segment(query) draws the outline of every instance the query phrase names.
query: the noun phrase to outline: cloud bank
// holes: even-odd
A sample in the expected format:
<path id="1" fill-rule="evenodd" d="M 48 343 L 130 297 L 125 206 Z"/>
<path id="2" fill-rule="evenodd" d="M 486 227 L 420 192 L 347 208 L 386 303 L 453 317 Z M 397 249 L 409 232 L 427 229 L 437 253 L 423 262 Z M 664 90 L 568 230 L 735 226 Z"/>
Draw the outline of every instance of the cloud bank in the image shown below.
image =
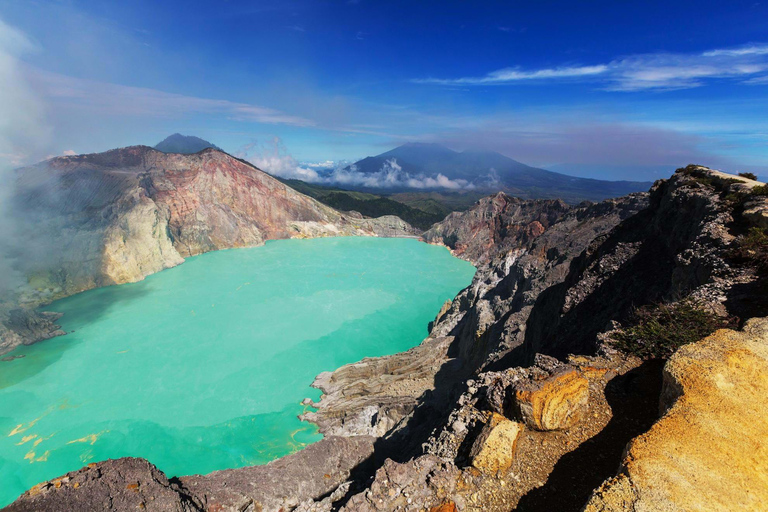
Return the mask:
<path id="1" fill-rule="evenodd" d="M 288 179 L 297 179 L 311 183 L 344 187 L 361 187 L 373 189 L 394 189 L 398 188 L 429 189 L 470 190 L 475 188 L 474 184 L 462 179 L 451 179 L 442 174 L 429 176 L 421 174 L 413 175 L 403 170 L 395 158 L 385 161 L 379 170 L 373 173 L 362 173 L 354 164 L 338 163 L 332 168 L 324 166 L 331 161 L 318 164 L 301 164 L 289 153 L 280 138 L 276 137 L 265 143 L 252 143 L 243 148 L 237 155 L 272 175 Z"/>
<path id="2" fill-rule="evenodd" d="M 518 67 L 510 67 L 491 72 L 484 76 L 476 77 L 414 79 L 415 83 L 447 85 L 494 85 L 511 84 L 536 81 L 577 80 L 599 83 L 604 89 L 614 91 L 669 90 L 699 87 L 713 80 L 720 79 L 736 80 L 749 84 L 760 84 L 768 82 L 768 44 L 755 44 L 736 48 L 716 49 L 695 54 L 669 53 L 640 54 L 618 59 L 602 64 L 582 66 L 570 66 L 525 70 Z"/>

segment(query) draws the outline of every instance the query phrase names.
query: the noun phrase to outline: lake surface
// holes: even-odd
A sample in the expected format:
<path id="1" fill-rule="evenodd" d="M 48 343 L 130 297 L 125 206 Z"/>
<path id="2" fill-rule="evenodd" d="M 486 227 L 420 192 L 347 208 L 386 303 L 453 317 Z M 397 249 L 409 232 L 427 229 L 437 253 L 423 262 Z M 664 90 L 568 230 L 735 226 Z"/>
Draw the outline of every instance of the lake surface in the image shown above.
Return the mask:
<path id="1" fill-rule="evenodd" d="M 470 264 L 452 257 L 446 249 L 408 239 L 348 238 L 270 241 L 263 247 L 214 252 L 188 259 L 184 264 L 151 276 L 142 282 L 93 290 L 55 302 L 47 309 L 66 313 L 59 322 L 69 334 L 11 352 L 25 357 L 0 364 L 0 506 L 6 505 L 31 486 L 96 461 L 125 456 L 145 457 L 170 475 L 184 475 L 264 463 L 321 439 L 314 426 L 295 418 L 306 409 L 299 403 L 304 397 L 319 398 L 320 392 L 309 387 L 317 374 L 366 357 L 396 353 L 418 344 L 427 334 L 427 326 L 442 305 L 470 283 L 475 270 Z"/>

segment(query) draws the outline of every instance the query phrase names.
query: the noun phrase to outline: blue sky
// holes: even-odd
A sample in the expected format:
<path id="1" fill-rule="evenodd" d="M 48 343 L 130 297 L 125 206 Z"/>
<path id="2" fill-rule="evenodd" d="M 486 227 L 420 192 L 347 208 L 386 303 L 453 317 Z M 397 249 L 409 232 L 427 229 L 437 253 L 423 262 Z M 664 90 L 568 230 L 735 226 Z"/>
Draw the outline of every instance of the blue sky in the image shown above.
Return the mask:
<path id="1" fill-rule="evenodd" d="M 691 161 L 729 170 L 750 170 L 768 176 L 768 3 L 752 1 L 583 2 L 313 1 L 55 1 L 0 1 L 0 43 L 17 61 L 17 76 L 39 101 L 46 142 L 29 151 L 16 147 L 17 160 L 51 154 L 92 152 L 133 144 L 154 144 L 172 132 L 199 135 L 236 154 L 257 151 L 293 161 L 354 160 L 411 141 L 441 142 L 455 149 L 492 149 L 529 164 L 581 175 L 617 179 L 654 180 Z"/>

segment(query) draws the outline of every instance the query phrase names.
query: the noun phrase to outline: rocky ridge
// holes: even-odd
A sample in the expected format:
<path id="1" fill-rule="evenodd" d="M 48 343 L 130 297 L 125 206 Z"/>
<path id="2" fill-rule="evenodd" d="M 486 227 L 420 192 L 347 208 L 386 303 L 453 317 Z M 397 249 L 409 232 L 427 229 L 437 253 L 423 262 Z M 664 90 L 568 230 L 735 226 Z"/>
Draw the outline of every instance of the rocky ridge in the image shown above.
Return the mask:
<path id="1" fill-rule="evenodd" d="M 20 344 L 26 344 L 60 334 L 53 317 L 36 312 L 34 308 L 40 304 L 96 287 L 138 281 L 150 274 L 182 263 L 186 257 L 220 249 L 261 245 L 267 240 L 298 237 L 347 236 L 416 236 L 412 227 L 395 217 L 368 218 L 339 212 L 297 192 L 248 163 L 212 148 L 191 155 L 167 154 L 148 147 L 134 146 L 98 154 L 58 157 L 17 171 L 17 187 L 13 208 L 24 246 L 36 254 L 18 254 L 22 273 L 29 277 L 29 286 L 22 286 L 20 294 L 0 306 L 0 354 Z"/>
<path id="2" fill-rule="evenodd" d="M 380 511 L 385 510 L 426 511 L 589 510 L 679 510 L 718 490 L 724 474 L 739 485 L 722 494 L 722 509 L 747 510 L 763 496 L 750 490 L 764 485 L 766 471 L 754 457 L 762 434 L 758 416 L 764 408 L 760 374 L 766 361 L 763 321 L 747 322 L 743 332 L 719 331 L 700 343 L 685 346 L 666 364 L 617 352 L 610 337 L 630 323 L 635 306 L 692 299 L 715 314 L 745 318 L 767 315 L 764 275 L 754 265 L 734 260 L 733 252 L 750 228 L 764 222 L 766 199 L 749 193 L 759 183 L 691 165 L 642 194 L 569 208 L 556 201 L 520 201 L 501 194 L 485 199 L 469 212 L 452 215 L 423 235 L 431 243 L 444 243 L 479 267 L 472 284 L 440 311 L 425 342 L 405 353 L 362 361 L 319 376 L 315 384 L 325 391 L 316 411 L 306 416 L 330 436 L 302 451 L 261 468 L 246 468 L 175 480 L 178 507 L 187 502 L 204 510 Z M 63 484 L 45 483 L 47 510 L 55 510 Z M 31 490 L 15 503 L 16 510 L 31 510 L 36 496 Z M 292 476 L 308 485 L 289 490 L 282 483 Z M 680 429 L 695 424 L 695 435 L 687 442 Z M 79 489 L 83 505 L 98 490 Z M 701 445 L 718 453 L 705 457 Z"/>

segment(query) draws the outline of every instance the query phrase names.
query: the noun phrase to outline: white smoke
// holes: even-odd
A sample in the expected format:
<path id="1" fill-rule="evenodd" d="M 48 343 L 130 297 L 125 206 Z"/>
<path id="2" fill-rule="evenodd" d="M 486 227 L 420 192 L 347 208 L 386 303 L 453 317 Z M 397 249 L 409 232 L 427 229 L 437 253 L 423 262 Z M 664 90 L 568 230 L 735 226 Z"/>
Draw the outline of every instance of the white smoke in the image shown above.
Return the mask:
<path id="1" fill-rule="evenodd" d="M 19 241 L 19 227 L 11 205 L 14 189 L 15 179 L 13 169 L 41 155 L 49 137 L 49 132 L 45 124 L 43 105 L 33 93 L 25 80 L 18 60 L 19 56 L 34 50 L 36 48 L 23 33 L 0 20 L 0 241 L 0 293 L 15 288 L 24 282 L 23 274 L 16 264 L 19 260 L 18 254 L 24 250 Z"/>
<path id="2" fill-rule="evenodd" d="M 260 144 L 256 142 L 247 145 L 236 155 L 254 164 L 257 167 L 273 175 L 288 179 L 297 179 L 313 183 L 319 183 L 323 180 L 316 170 L 307 166 L 301 166 L 297 160 L 289 154 L 279 137 L 275 137 L 266 143 Z"/>
<path id="3" fill-rule="evenodd" d="M 330 168 L 334 163 L 330 161 L 319 164 L 300 164 L 288 151 L 280 139 L 276 137 L 265 144 L 250 144 L 237 154 L 259 168 L 273 175 L 289 179 L 297 179 L 317 184 L 378 189 L 391 189 L 395 188 L 468 190 L 476 187 L 467 180 L 449 178 L 442 174 L 427 176 L 423 174 L 412 175 L 403 170 L 395 158 L 386 161 L 378 171 L 371 173 L 361 172 L 354 164 L 350 165 L 344 163 L 336 164 L 331 171 L 322 173 L 318 170 Z"/>

